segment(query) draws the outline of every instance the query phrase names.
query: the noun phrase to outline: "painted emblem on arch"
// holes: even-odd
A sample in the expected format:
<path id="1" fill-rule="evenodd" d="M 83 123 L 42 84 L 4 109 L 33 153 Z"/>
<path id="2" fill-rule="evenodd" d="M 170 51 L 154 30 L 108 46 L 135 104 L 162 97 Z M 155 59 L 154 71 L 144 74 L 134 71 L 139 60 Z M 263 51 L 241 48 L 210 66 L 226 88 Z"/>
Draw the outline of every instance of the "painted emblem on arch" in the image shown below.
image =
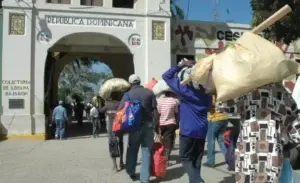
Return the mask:
<path id="1" fill-rule="evenodd" d="M 131 46 L 136 47 L 140 47 L 142 44 L 142 40 L 140 35 L 138 34 L 133 34 L 129 36 L 128 40 L 128 44 Z"/>
<path id="2" fill-rule="evenodd" d="M 40 31 L 42 32 L 39 32 L 37 37 L 39 42 L 44 43 L 50 43 L 51 41 L 51 35 L 48 33 L 44 31 Z"/>

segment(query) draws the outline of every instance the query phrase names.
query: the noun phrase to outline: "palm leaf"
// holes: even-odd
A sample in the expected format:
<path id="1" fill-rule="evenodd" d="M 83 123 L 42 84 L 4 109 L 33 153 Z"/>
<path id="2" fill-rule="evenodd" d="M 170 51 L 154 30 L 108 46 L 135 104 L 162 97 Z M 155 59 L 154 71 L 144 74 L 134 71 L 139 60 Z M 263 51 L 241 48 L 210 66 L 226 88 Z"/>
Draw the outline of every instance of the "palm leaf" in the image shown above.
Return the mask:
<path id="1" fill-rule="evenodd" d="M 178 19 L 184 19 L 185 15 L 184 14 L 184 10 L 179 6 L 178 6 L 174 0 L 170 0 L 170 9 L 172 17 Z"/>
<path id="2" fill-rule="evenodd" d="M 176 18 L 180 19 L 184 19 L 185 15 L 184 14 L 184 10 L 180 7 L 177 5 L 175 5 L 176 17 Z"/>

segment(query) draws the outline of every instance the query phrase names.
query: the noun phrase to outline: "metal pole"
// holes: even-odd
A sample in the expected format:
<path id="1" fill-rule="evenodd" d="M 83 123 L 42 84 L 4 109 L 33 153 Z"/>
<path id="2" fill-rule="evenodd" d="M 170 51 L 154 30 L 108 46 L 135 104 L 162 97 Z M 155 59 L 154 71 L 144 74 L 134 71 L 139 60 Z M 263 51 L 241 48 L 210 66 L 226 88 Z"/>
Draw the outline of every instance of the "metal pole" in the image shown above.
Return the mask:
<path id="1" fill-rule="evenodd" d="M 32 0 L 32 4 L 31 21 L 31 63 L 30 61 L 31 67 L 30 81 L 31 87 L 30 86 L 31 98 L 30 112 L 31 116 L 31 133 L 34 134 L 35 134 L 35 120 L 34 116 L 35 112 L 35 57 L 36 39 L 36 17 L 37 13 L 36 6 L 35 7 L 36 0 Z"/>

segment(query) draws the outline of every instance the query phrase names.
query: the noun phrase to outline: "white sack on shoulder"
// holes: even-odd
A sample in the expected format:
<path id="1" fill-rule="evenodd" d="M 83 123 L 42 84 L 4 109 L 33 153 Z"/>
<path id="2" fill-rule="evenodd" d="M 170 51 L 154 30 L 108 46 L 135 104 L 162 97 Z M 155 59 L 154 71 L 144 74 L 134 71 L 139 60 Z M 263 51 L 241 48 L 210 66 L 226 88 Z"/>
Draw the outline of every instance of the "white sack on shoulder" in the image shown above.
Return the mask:
<path id="1" fill-rule="evenodd" d="M 197 61 L 196 65 L 193 68 L 191 74 L 193 82 L 194 82 L 199 85 L 206 85 L 209 80 L 210 80 L 209 75 L 211 74 L 210 72 L 213 66 L 213 59 L 215 58 L 216 54 L 211 54 L 213 55 L 210 55 Z"/>
<path id="2" fill-rule="evenodd" d="M 229 47 L 214 58 L 212 74 L 217 93 L 217 101 L 224 101 L 238 97 L 251 91 L 256 88 L 273 83 L 280 82 L 285 78 L 291 75 L 298 73 L 299 66 L 300 65 L 293 61 L 287 60 L 283 52 L 277 46 L 261 37 L 250 32 L 245 32 L 236 42 L 234 45 Z"/>
<path id="3" fill-rule="evenodd" d="M 167 91 L 172 91 L 171 89 L 164 80 L 159 80 L 158 83 L 155 84 L 152 90 L 153 90 L 154 94 L 156 95 L 160 95 L 162 92 Z"/>
<path id="4" fill-rule="evenodd" d="M 113 79 L 106 80 L 102 85 L 99 91 L 99 95 L 104 99 L 106 100 L 110 98 L 112 92 L 123 92 L 127 91 L 130 87 L 130 83 L 125 80 L 121 78 L 111 78 Z"/>

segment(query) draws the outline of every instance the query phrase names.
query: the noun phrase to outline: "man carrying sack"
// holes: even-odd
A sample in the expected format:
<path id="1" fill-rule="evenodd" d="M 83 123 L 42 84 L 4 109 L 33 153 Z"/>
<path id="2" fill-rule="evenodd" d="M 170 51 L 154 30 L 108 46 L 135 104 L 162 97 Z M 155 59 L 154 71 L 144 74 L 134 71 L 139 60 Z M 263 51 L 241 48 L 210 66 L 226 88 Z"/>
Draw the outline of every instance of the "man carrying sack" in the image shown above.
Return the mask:
<path id="1" fill-rule="evenodd" d="M 195 61 L 183 61 L 180 65 L 173 67 L 164 73 L 162 77 L 167 84 L 172 90 L 172 91 L 178 95 L 180 102 L 180 148 L 179 152 L 180 156 L 183 166 L 189 177 L 189 183 L 204 183 L 204 181 L 201 177 L 201 167 L 202 159 L 204 152 L 205 141 L 207 132 L 207 116 L 208 110 L 211 105 L 211 97 L 205 93 L 205 89 L 200 85 L 198 90 L 192 84 L 184 85 L 180 85 L 180 80 L 177 76 L 177 74 L 182 68 L 187 67 L 192 67 L 195 63 Z"/>

